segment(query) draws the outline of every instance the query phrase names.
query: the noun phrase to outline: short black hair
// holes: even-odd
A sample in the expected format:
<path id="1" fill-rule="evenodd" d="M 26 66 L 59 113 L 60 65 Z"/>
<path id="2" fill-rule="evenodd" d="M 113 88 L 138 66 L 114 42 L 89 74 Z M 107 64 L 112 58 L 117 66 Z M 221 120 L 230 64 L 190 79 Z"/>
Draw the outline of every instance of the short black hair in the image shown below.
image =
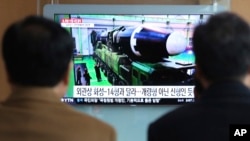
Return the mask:
<path id="1" fill-rule="evenodd" d="M 234 13 L 230 12 L 221 12 L 223 13 L 218 13 L 210 17 L 206 23 L 196 26 L 193 37 L 193 49 L 195 54 L 196 62 L 203 74 L 208 80 L 217 81 L 228 79 L 239 79 L 244 76 L 247 72 L 249 68 L 250 64 L 250 29 L 248 23 L 239 16 Z"/>
<path id="2" fill-rule="evenodd" d="M 20 85 L 31 86 L 55 86 L 63 77 L 67 72 L 72 55 L 74 44 L 73 40 L 70 34 L 67 30 L 63 28 L 57 23 L 49 19 L 45 18 L 41 16 L 29 16 L 24 19 L 20 21 L 14 23 L 8 27 L 3 37 L 2 48 L 3 57 L 7 71 L 8 76 L 11 83 Z"/>

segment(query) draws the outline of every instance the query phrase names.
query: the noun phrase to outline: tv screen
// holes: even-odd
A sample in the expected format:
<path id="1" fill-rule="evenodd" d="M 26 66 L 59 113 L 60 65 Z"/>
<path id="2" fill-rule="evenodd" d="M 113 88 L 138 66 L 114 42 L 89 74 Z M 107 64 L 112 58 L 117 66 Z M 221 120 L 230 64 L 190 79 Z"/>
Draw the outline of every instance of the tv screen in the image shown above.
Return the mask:
<path id="1" fill-rule="evenodd" d="M 73 52 L 73 67 L 70 76 L 70 82 L 68 90 L 62 101 L 73 104 L 153 104 L 157 105 L 162 104 L 180 104 L 194 102 L 194 95 L 193 91 L 194 87 L 195 60 L 192 48 L 192 36 L 195 26 L 204 22 L 208 19 L 210 15 L 223 10 L 223 7 L 218 7 L 199 5 L 180 6 L 162 5 L 46 5 L 44 8 L 44 16 L 50 18 L 59 23 L 70 32 L 75 42 L 75 47 Z"/>

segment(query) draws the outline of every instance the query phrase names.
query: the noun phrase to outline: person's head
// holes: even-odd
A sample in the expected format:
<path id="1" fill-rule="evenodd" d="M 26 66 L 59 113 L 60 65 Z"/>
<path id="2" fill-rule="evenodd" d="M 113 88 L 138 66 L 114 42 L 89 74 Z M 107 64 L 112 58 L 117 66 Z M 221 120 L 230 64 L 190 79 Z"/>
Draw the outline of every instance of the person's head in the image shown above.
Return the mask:
<path id="1" fill-rule="evenodd" d="M 63 82 L 66 86 L 68 82 L 68 73 L 72 56 L 72 52 L 74 47 L 74 43 L 72 38 L 70 34 L 58 24 L 50 20 L 43 17 L 37 16 L 29 16 L 22 20 L 14 23 L 9 26 L 6 31 L 3 37 L 2 48 L 3 57 L 7 71 L 9 82 L 13 85 L 32 87 L 54 87 Z"/>
<path id="2" fill-rule="evenodd" d="M 247 75 L 250 71 L 250 29 L 248 24 L 241 18 L 235 14 L 228 12 L 223 12 L 214 15 L 210 17 L 206 23 L 196 26 L 193 37 L 193 49 L 195 54 L 197 69 L 197 73 L 210 83 L 218 81 L 231 80 L 238 80 L 242 81 Z"/>

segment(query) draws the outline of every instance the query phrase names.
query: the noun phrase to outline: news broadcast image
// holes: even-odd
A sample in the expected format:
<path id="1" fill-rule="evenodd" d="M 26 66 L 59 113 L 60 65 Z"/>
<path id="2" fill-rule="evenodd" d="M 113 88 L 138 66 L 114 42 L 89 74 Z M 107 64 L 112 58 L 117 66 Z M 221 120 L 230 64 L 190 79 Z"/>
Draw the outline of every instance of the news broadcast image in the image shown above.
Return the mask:
<path id="1" fill-rule="evenodd" d="M 70 32 L 75 42 L 75 47 L 73 51 L 73 61 L 74 65 L 70 75 L 70 84 L 67 92 L 61 101 L 74 104 L 177 104 L 194 102 L 194 95 L 193 90 L 194 86 L 195 60 L 192 48 L 192 36 L 195 26 L 205 21 L 209 15 L 110 15 L 78 14 L 56 14 L 55 21 Z"/>

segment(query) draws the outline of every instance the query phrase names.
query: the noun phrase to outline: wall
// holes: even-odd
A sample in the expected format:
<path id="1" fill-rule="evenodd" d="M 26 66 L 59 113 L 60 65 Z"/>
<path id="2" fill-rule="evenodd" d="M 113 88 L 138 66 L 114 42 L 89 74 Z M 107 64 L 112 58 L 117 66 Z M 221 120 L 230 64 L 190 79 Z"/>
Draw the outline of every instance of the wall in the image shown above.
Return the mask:
<path id="1" fill-rule="evenodd" d="M 231 10 L 239 14 L 240 15 L 250 23 L 250 11 L 249 7 L 250 3 L 250 0 L 232 0 L 231 3 Z"/>

